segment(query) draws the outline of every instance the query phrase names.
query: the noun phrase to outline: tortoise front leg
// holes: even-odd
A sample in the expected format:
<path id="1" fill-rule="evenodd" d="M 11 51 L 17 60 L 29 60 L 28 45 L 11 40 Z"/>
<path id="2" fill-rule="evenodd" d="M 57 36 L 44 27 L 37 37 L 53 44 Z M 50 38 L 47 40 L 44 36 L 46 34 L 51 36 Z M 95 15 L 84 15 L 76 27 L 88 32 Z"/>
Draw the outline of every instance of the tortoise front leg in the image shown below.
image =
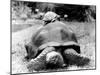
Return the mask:
<path id="1" fill-rule="evenodd" d="M 90 60 L 90 59 L 85 56 L 82 55 L 77 53 L 74 49 L 66 49 L 63 54 L 64 55 L 64 59 L 67 64 L 70 65 L 84 66 L 88 64 Z"/>
<path id="2" fill-rule="evenodd" d="M 50 52 L 55 50 L 55 48 L 53 47 L 48 47 L 44 49 L 36 58 L 31 60 L 27 66 L 27 67 L 31 73 L 32 72 L 35 70 L 36 71 L 42 70 L 46 68 L 46 54 Z"/>

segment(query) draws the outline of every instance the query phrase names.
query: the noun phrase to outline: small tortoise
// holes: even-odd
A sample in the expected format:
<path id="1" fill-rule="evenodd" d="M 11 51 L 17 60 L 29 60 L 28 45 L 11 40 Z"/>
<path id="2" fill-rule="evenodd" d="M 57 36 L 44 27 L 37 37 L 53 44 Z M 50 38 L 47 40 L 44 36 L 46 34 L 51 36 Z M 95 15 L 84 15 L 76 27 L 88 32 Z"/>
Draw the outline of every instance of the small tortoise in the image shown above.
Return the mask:
<path id="1" fill-rule="evenodd" d="M 35 65 L 34 68 L 34 69 L 38 70 L 40 69 L 40 65 L 43 66 L 43 65 L 52 67 L 56 66 L 54 67 L 61 67 L 66 66 L 66 65 L 68 62 L 69 61 L 70 64 L 70 61 L 69 60 L 72 59 L 73 62 L 75 60 L 71 58 L 82 59 L 81 58 L 81 54 L 80 56 L 81 51 L 80 50 L 80 46 L 78 44 L 77 39 L 75 35 L 71 29 L 72 28 L 67 27 L 64 23 L 57 21 L 56 22 L 50 23 L 47 25 L 42 27 L 32 36 L 31 41 L 27 44 L 25 46 L 27 53 L 27 54 L 26 58 L 28 59 L 32 59 L 31 64 L 31 66 L 28 67 L 32 67 L 31 69 L 33 68 L 32 65 Z M 43 67 L 41 69 L 45 68 L 47 67 Z M 78 56 L 79 57 L 74 57 L 74 56 Z M 76 60 L 75 64 L 77 62 Z M 71 64 L 73 64 L 72 62 Z M 69 55 L 70 54 L 72 55 Z"/>

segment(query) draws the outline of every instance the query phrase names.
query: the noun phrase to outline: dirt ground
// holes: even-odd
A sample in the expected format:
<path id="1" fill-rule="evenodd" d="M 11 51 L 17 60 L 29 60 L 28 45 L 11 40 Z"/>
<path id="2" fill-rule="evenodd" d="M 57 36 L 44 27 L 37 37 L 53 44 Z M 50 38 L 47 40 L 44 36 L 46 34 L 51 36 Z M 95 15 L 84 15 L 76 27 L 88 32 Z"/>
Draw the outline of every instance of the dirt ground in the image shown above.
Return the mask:
<path id="1" fill-rule="evenodd" d="M 26 61 L 25 61 L 24 57 L 27 55 L 24 47 L 24 44 L 28 42 L 28 41 L 31 37 L 36 31 L 36 30 L 40 25 L 41 27 L 41 23 L 43 22 L 39 21 L 35 21 L 31 20 L 32 21 L 24 21 L 26 22 L 22 21 L 23 22 L 15 21 L 13 22 L 11 28 L 12 26 L 12 49 L 11 51 L 12 59 L 11 63 L 12 61 L 12 73 L 29 73 L 28 68 L 27 70 L 27 66 L 28 62 Z M 61 71 L 74 70 L 89 69 L 95 69 L 95 45 L 96 47 L 95 40 L 95 22 L 87 23 L 83 22 L 85 23 L 73 22 L 65 22 L 66 26 L 68 26 L 72 28 L 72 29 L 75 33 L 77 37 L 78 41 L 79 45 L 80 44 L 82 55 L 86 56 L 87 57 L 91 59 L 89 60 L 91 60 L 89 64 L 83 67 L 71 66 L 67 67 L 69 68 L 63 69 L 59 69 L 56 71 Z"/>

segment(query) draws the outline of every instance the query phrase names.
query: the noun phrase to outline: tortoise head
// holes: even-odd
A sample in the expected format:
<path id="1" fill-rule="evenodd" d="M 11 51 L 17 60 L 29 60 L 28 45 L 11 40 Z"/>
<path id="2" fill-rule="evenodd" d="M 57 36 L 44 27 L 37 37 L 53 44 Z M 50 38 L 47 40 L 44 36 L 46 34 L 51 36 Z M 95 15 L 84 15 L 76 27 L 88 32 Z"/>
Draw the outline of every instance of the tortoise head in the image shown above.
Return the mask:
<path id="1" fill-rule="evenodd" d="M 37 52 L 33 47 L 32 45 L 28 44 L 26 44 L 25 47 L 27 55 L 25 58 L 27 59 L 31 59 L 36 57 Z"/>
<path id="2" fill-rule="evenodd" d="M 59 52 L 53 51 L 49 52 L 46 56 L 46 59 L 47 67 L 52 68 L 62 67 L 64 63 L 63 57 L 62 56 Z"/>

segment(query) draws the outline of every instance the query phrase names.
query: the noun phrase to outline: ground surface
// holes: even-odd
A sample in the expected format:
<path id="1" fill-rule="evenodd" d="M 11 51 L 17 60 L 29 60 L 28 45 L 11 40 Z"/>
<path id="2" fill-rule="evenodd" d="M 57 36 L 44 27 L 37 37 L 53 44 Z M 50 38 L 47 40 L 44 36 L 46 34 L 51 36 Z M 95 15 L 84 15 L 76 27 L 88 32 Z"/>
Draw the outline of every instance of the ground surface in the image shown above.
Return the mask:
<path id="1" fill-rule="evenodd" d="M 12 48 L 11 52 L 12 58 L 12 73 L 27 73 L 29 72 L 26 66 L 28 63 L 29 62 L 25 61 L 24 57 L 26 56 L 26 52 L 24 46 L 25 42 L 26 44 L 31 37 L 33 33 L 34 34 L 35 33 L 37 28 L 40 26 L 41 26 L 41 21 L 34 20 L 30 20 L 24 21 L 18 20 L 20 21 L 12 21 Z M 95 22 L 87 23 L 71 22 L 65 22 L 66 24 L 66 26 L 70 26 L 72 28 L 76 35 L 78 39 L 78 41 L 81 47 L 82 54 L 87 57 L 91 59 L 90 63 L 88 64 L 90 65 L 83 66 L 85 67 L 69 66 L 68 68 L 60 69 L 56 69 L 56 71 L 74 70 L 87 69 L 95 69 Z M 53 70 L 49 70 L 47 71 L 51 71 Z"/>

